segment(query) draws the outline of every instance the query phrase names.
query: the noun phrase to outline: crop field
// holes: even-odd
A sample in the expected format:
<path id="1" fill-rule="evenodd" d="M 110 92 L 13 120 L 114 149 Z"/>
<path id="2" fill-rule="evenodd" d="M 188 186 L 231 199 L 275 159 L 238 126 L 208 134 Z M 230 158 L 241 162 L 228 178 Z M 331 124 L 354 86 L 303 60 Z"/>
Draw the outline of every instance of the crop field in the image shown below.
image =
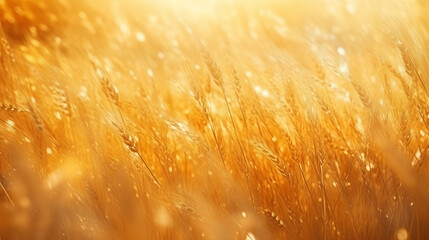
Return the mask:
<path id="1" fill-rule="evenodd" d="M 0 0 L 0 239 L 178 239 L 252 240 L 271 239 L 429 239 L 429 2 L 422 0 L 182 0 Z"/>

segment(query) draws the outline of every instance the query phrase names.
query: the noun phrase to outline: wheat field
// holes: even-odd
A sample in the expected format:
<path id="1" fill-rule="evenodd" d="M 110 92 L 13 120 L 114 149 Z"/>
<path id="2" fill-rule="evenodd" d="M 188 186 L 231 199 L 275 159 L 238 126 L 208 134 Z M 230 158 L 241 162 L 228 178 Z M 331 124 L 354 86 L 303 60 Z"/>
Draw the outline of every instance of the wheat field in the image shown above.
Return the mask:
<path id="1" fill-rule="evenodd" d="M 413 0 L 126 0 L 0 0 L 0 239 L 245 239 L 429 239 L 429 79 L 428 58 L 429 2 Z"/>

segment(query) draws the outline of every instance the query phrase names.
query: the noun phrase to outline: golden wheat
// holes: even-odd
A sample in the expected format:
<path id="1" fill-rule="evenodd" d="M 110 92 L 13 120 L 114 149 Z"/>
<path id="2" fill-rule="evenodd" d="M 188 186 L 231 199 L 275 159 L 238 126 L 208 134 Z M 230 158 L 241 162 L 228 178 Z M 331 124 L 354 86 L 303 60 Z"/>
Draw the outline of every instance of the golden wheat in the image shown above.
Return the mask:
<path id="1" fill-rule="evenodd" d="M 248 0 L 122 0 L 80 0 L 42 1 L 0 0 L 0 239 L 373 239 L 427 239 L 429 235 L 429 192 L 426 186 L 429 180 L 429 84 L 428 57 L 429 3 L 417 0 L 388 1 Z"/>

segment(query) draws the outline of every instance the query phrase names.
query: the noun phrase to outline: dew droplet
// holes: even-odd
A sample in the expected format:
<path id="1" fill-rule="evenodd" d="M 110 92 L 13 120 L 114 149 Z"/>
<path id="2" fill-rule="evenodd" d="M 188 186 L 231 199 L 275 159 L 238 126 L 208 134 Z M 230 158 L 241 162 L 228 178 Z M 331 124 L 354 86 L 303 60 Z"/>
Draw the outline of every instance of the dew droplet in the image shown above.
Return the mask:
<path id="1" fill-rule="evenodd" d="M 344 48 L 340 46 L 340 47 L 337 48 L 337 51 L 339 55 L 344 56 L 346 55 L 346 52 Z"/>
<path id="2" fill-rule="evenodd" d="M 263 90 L 262 92 L 262 96 L 265 97 L 269 97 L 269 92 L 267 90 Z"/>
<path id="3" fill-rule="evenodd" d="M 153 78 L 154 75 L 152 70 L 151 69 L 147 69 L 147 73 L 149 77 Z"/>
<path id="4" fill-rule="evenodd" d="M 398 230 L 397 233 L 397 239 L 400 240 L 404 240 L 408 239 L 408 233 L 406 229 L 402 228 Z"/>
<path id="5" fill-rule="evenodd" d="M 137 32 L 135 35 L 136 39 L 140 42 L 144 42 L 146 39 L 145 35 L 141 32 Z"/>

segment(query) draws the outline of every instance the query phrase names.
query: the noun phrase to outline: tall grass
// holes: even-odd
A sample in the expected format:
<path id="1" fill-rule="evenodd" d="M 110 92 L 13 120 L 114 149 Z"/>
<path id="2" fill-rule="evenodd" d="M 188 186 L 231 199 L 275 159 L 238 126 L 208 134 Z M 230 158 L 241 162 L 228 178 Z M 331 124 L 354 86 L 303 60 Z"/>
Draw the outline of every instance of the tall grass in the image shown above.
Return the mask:
<path id="1" fill-rule="evenodd" d="M 97 0 L 31 1 L 3 0 L 0 6 L 0 239 L 402 239 L 425 239 L 429 237 L 429 214 L 428 166 L 429 151 L 428 36 L 427 3 L 412 0 L 396 1 L 243 1 L 199 1 Z"/>

